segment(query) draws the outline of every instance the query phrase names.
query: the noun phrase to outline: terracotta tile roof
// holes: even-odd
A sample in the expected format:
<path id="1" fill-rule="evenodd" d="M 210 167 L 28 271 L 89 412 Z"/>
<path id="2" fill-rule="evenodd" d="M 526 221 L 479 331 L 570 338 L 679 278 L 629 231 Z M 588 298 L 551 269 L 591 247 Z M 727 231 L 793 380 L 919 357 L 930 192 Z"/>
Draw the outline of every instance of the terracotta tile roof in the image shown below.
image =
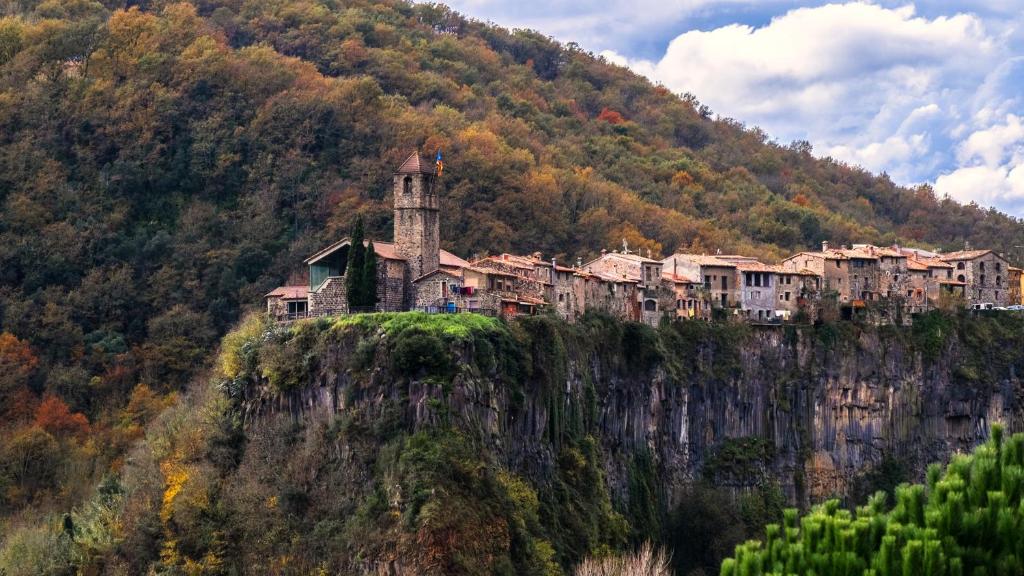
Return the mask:
<path id="1" fill-rule="evenodd" d="M 413 152 L 400 166 L 396 172 L 400 174 L 436 174 L 436 164 L 428 161 L 420 156 L 417 152 Z"/>
<path id="2" fill-rule="evenodd" d="M 520 256 L 508 254 L 503 254 L 498 256 L 489 256 L 475 261 L 471 265 L 480 267 L 488 265 L 489 263 L 502 264 L 524 270 L 533 270 L 534 266 L 533 262 L 528 258 Z"/>
<path id="3" fill-rule="evenodd" d="M 770 265 L 755 261 L 753 262 L 741 262 L 736 264 L 737 270 L 745 272 L 760 272 L 779 273 L 784 271 L 781 266 Z"/>
<path id="4" fill-rule="evenodd" d="M 661 262 L 666 263 L 673 259 L 681 260 L 704 266 L 714 266 L 735 268 L 736 264 L 720 258 L 716 256 L 681 254 L 675 254 Z"/>
<path id="5" fill-rule="evenodd" d="M 516 278 L 520 276 L 513 273 L 499 270 L 491 268 L 483 268 L 476 266 L 469 266 L 464 268 L 473 272 L 481 274 Z"/>
<path id="6" fill-rule="evenodd" d="M 435 275 L 443 274 L 450 277 L 454 279 L 461 280 L 461 276 L 451 271 L 439 268 L 439 269 L 427 273 L 422 275 L 417 278 L 412 280 L 413 283 L 416 283 L 420 281 Z"/>
<path id="7" fill-rule="evenodd" d="M 302 285 L 300 286 L 283 286 L 279 287 L 264 296 L 265 298 L 278 297 L 286 300 L 297 299 L 304 299 L 308 297 L 309 291 L 309 285 Z"/>
<path id="8" fill-rule="evenodd" d="M 952 269 L 954 266 L 937 258 L 932 258 L 918 257 L 916 258 L 909 258 L 908 263 L 915 260 L 919 263 L 931 268 L 935 268 Z"/>
<path id="9" fill-rule="evenodd" d="M 589 273 L 603 281 L 618 283 L 630 283 L 635 284 L 639 283 L 639 277 L 626 277 L 604 272 L 594 272 L 592 271 Z"/>
<path id="10" fill-rule="evenodd" d="M 657 260 L 632 253 L 629 254 L 616 252 L 608 252 L 588 262 L 591 264 L 600 260 L 608 258 L 611 258 L 636 262 L 657 264 L 661 264 L 662 261 Z"/>
<path id="11" fill-rule="evenodd" d="M 787 258 L 783 261 L 789 261 L 802 256 L 808 257 L 829 259 L 836 260 L 847 260 L 850 258 L 837 250 L 829 250 L 828 252 L 802 251 Z"/>
<path id="12" fill-rule="evenodd" d="M 662 277 L 665 280 L 671 281 L 677 283 L 698 284 L 700 281 L 679 274 L 675 274 L 670 272 L 663 272 Z"/>
<path id="13" fill-rule="evenodd" d="M 383 242 L 374 240 L 374 246 L 376 255 L 380 258 L 397 261 L 405 261 L 406 259 L 398 256 L 395 244 L 390 242 Z M 439 250 L 439 263 L 441 267 L 456 268 L 465 268 L 470 266 L 470 263 L 445 250 Z M 347 237 L 339 241 L 316 253 L 304 261 L 305 264 L 311 264 L 334 252 L 340 248 L 349 245 L 350 239 Z M 368 246 L 370 240 L 364 240 L 364 246 Z"/>
<path id="14" fill-rule="evenodd" d="M 439 251 L 439 259 L 440 265 L 444 267 L 465 268 L 470 266 L 469 262 L 443 249 Z"/>
<path id="15" fill-rule="evenodd" d="M 930 268 L 927 265 L 920 261 L 912 257 L 908 258 L 907 265 L 907 270 L 920 271 L 926 271 Z"/>
<path id="16" fill-rule="evenodd" d="M 840 249 L 833 251 L 843 255 L 849 259 L 859 259 L 878 260 L 878 253 L 873 253 L 867 249 Z"/>
<path id="17" fill-rule="evenodd" d="M 851 249 L 871 254 L 869 255 L 899 258 L 903 258 L 907 256 L 899 249 L 891 247 L 881 247 L 870 244 L 854 244 Z"/>
<path id="18" fill-rule="evenodd" d="M 974 250 L 953 252 L 941 255 L 938 258 L 944 261 L 959 260 L 971 260 L 985 255 L 992 252 L 991 248 L 983 250 Z"/>

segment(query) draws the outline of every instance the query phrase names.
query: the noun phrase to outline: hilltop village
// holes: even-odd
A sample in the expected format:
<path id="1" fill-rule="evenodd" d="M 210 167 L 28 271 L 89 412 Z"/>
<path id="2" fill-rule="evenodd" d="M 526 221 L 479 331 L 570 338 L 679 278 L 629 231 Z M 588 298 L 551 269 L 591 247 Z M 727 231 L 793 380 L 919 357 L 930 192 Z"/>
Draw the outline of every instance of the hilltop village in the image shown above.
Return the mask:
<path id="1" fill-rule="evenodd" d="M 536 253 L 529 255 L 499 254 L 469 262 L 440 248 L 440 207 L 436 191 L 437 167 L 413 152 L 394 174 L 394 242 L 364 242 L 376 252 L 376 304 L 372 309 L 379 311 L 479 312 L 511 317 L 549 309 L 570 322 L 588 311 L 600 311 L 622 319 L 657 324 L 664 316 L 696 319 L 739 318 L 758 323 L 807 322 L 825 318 L 864 318 L 880 322 L 907 322 L 913 314 L 939 307 L 1003 308 L 1022 304 L 1022 272 L 993 250 L 970 250 L 941 254 L 915 248 L 861 244 L 834 247 L 823 241 L 820 251 L 800 252 L 772 266 L 745 255 L 674 254 L 661 260 L 631 251 L 625 243 L 620 250 L 604 251 L 590 262 L 560 263 Z M 346 237 L 307 258 L 309 284 L 280 287 L 266 295 L 267 313 L 279 320 L 350 313 L 345 278 L 351 243 Z"/>

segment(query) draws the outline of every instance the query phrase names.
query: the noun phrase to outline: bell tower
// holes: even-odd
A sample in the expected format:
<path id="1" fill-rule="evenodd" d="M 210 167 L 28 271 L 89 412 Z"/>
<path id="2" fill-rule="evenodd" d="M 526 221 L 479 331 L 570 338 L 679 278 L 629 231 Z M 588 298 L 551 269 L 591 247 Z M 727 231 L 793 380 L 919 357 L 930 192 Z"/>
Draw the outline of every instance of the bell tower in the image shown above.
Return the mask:
<path id="1" fill-rule="evenodd" d="M 411 279 L 415 279 L 439 268 L 439 202 L 434 189 L 436 177 L 435 167 L 414 152 L 403 162 L 394 175 L 394 239 L 397 254 L 408 262 Z"/>

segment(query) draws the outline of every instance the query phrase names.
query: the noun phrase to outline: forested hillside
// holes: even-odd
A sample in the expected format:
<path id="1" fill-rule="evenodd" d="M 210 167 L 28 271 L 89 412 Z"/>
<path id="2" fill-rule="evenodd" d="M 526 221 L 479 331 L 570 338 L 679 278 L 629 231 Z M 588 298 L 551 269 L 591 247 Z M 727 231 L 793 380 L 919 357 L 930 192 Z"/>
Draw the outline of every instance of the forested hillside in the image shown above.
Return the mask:
<path id="1" fill-rule="evenodd" d="M 806 145 L 780 146 L 734 120 L 719 120 L 693 97 L 678 97 L 628 71 L 533 32 L 505 30 L 466 19 L 441 6 L 394 1 L 214 0 L 191 3 L 66 0 L 0 2 L 0 448 L 0 518 L 27 508 L 64 509 L 110 470 L 119 468 L 124 449 L 202 366 L 218 336 L 318 247 L 343 235 L 355 214 L 363 214 L 371 236 L 390 236 L 390 171 L 413 149 L 446 151 L 442 231 L 445 247 L 461 255 L 512 250 L 576 258 L 622 242 L 663 253 L 677 249 L 741 251 L 770 258 L 821 242 L 911 240 L 948 249 L 970 244 L 1005 249 L 1024 244 L 1024 226 L 1003 214 L 936 198 L 929 189 L 906 190 L 858 169 L 813 158 Z"/>

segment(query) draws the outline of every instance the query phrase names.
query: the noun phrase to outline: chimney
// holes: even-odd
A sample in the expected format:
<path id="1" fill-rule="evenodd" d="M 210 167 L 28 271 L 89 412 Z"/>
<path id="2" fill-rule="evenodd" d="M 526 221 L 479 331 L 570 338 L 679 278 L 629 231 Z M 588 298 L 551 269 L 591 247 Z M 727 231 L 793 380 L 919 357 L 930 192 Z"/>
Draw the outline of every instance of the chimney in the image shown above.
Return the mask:
<path id="1" fill-rule="evenodd" d="M 607 250 L 603 248 L 602 248 L 600 253 L 603 257 L 607 252 Z"/>
<path id="2" fill-rule="evenodd" d="M 829 243 L 826 239 L 826 241 L 822 241 L 821 245 L 822 247 L 822 252 L 827 252 L 829 249 Z"/>
<path id="3" fill-rule="evenodd" d="M 581 268 L 582 266 L 582 259 L 581 257 L 577 257 L 576 262 L 576 268 Z"/>
<path id="4" fill-rule="evenodd" d="M 551 261 L 551 278 L 550 280 L 553 285 L 557 277 L 556 266 L 556 258 L 552 256 Z"/>

